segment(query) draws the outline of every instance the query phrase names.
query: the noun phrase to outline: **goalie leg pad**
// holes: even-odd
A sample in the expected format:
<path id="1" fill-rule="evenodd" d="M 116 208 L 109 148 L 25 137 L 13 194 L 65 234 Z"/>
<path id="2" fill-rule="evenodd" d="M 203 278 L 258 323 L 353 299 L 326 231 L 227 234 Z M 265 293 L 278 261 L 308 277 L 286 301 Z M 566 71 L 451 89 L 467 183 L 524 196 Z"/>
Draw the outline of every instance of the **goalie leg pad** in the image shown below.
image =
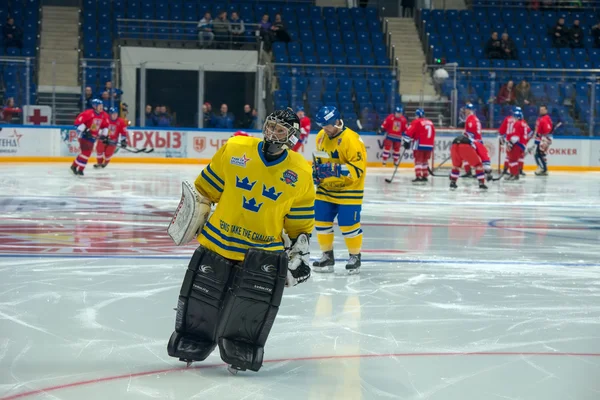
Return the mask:
<path id="1" fill-rule="evenodd" d="M 190 262 L 183 281 L 178 301 L 175 330 L 168 344 L 168 354 L 173 357 L 193 361 L 202 361 L 213 351 L 216 346 L 221 309 L 233 275 L 234 263 L 205 248 L 201 245 L 195 252 Z"/>
<path id="2" fill-rule="evenodd" d="M 219 329 L 220 335 L 218 343 L 222 360 L 240 370 L 247 370 L 258 371 L 262 365 L 265 344 L 277 314 L 282 297 L 287 273 L 288 257 L 285 252 L 271 252 L 253 249 L 249 249 L 242 265 L 236 269 L 231 287 L 224 304 Z"/>

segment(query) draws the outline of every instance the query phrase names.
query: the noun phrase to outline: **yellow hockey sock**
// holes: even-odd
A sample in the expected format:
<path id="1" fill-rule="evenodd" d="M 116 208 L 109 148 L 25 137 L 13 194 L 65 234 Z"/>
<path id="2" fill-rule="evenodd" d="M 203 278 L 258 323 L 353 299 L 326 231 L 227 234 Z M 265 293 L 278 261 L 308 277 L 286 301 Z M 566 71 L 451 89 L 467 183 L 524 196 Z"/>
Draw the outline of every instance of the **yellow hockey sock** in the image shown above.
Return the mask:
<path id="1" fill-rule="evenodd" d="M 317 233 L 317 237 L 320 248 L 322 252 L 329 251 L 333 250 L 334 235 L 333 228 L 333 222 L 329 222 L 315 221 L 315 226 Z"/>
<path id="2" fill-rule="evenodd" d="M 350 254 L 356 254 L 360 253 L 362 246 L 362 231 L 360 223 L 358 223 L 351 226 L 340 226 L 340 230 L 342 231 L 346 245 Z"/>

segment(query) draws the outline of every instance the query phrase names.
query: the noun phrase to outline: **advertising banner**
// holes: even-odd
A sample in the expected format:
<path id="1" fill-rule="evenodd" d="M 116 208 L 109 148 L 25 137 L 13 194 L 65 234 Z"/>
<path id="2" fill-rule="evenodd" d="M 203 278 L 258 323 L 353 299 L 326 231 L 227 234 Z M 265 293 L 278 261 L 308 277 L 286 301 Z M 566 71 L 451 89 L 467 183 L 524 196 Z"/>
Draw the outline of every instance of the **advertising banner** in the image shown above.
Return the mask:
<path id="1" fill-rule="evenodd" d="M 43 130 L 32 128 L 10 127 L 0 127 L 0 156 L 46 156 L 52 153 L 51 138 L 49 130 Z"/>
<path id="2" fill-rule="evenodd" d="M 142 148 L 148 149 L 153 148 L 153 152 L 149 154 L 143 152 L 137 154 L 122 152 L 122 157 L 141 157 L 164 158 L 188 158 L 188 154 L 187 150 L 188 146 L 188 135 L 195 133 L 181 130 L 155 130 L 133 129 L 128 131 L 129 135 L 128 147 L 142 150 Z"/>

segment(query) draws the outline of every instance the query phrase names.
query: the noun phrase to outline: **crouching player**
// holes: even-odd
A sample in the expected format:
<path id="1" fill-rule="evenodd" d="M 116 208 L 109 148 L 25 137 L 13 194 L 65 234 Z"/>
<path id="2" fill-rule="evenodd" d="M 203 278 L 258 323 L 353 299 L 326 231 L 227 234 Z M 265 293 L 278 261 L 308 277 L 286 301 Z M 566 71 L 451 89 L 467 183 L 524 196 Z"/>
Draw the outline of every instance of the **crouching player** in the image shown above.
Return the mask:
<path id="1" fill-rule="evenodd" d="M 176 245 L 186 244 L 197 235 L 200 244 L 189 263 L 179 295 L 174 332 L 167 345 L 168 355 L 189 363 L 206 359 L 218 344 L 222 360 L 231 365 L 230 371 L 247 370 L 257 371 L 261 368 L 265 343 L 278 311 L 284 288 L 304 282 L 310 277 L 309 256 L 309 237 L 314 225 L 314 208 L 315 194 L 311 171 L 303 156 L 290 150 L 297 142 L 300 132 L 300 122 L 292 110 L 277 110 L 268 116 L 263 128 L 264 139 L 240 136 L 231 138 L 217 152 L 195 181 L 195 187 L 187 182 L 183 182 L 183 197 L 167 230 Z M 285 253 L 283 228 L 291 240 Z M 213 214 L 209 217 L 211 203 L 217 204 Z"/>
<path id="2" fill-rule="evenodd" d="M 485 184 L 484 168 L 481 160 L 476 150 L 476 145 L 472 140 L 465 136 L 459 136 L 453 140 L 451 148 L 451 155 L 453 167 L 450 176 L 450 188 L 454 189 L 458 188 L 456 182 L 460 175 L 460 169 L 464 162 L 468 163 L 469 166 L 475 169 L 476 177 L 479 181 L 479 188 L 484 190 L 489 188 Z"/>
<path id="3" fill-rule="evenodd" d="M 118 143 L 123 148 L 127 147 L 128 132 L 127 131 L 127 122 L 123 119 L 119 117 L 119 113 L 117 107 L 111 107 L 109 111 L 108 135 L 101 138 L 96 145 L 97 159 L 97 164 L 94 165 L 94 168 L 105 168 L 108 164 L 116 149 Z"/>

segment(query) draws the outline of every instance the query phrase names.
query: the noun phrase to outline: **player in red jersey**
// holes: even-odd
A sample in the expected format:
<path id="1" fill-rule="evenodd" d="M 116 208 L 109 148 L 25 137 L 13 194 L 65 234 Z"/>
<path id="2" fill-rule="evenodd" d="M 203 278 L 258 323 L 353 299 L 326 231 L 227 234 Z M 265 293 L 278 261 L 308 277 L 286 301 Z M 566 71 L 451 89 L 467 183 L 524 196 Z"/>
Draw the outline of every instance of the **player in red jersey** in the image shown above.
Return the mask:
<path id="1" fill-rule="evenodd" d="M 512 113 L 510 115 L 506 116 L 501 125 L 498 131 L 500 143 L 502 146 L 506 146 L 506 141 L 507 135 L 510 135 L 513 131 L 515 122 L 517 121 L 513 115 L 514 112 L 518 111 L 522 111 L 521 107 L 515 106 Z M 508 172 L 508 166 L 509 160 L 508 154 L 509 150 L 505 147 L 506 151 L 505 152 L 505 158 L 503 168 L 503 175 Z"/>
<path id="2" fill-rule="evenodd" d="M 105 168 L 108 164 L 117 147 L 117 143 L 124 149 L 127 145 L 128 134 L 127 129 L 127 123 L 124 119 L 119 117 L 119 110 L 115 107 L 109 108 L 109 116 L 108 135 L 100 138 L 96 146 L 97 160 L 97 164 L 94 165 L 94 168 Z"/>
<path id="3" fill-rule="evenodd" d="M 73 162 L 71 168 L 72 174 L 83 176 L 83 171 L 94 148 L 94 144 L 99 135 L 105 137 L 108 133 L 109 117 L 103 110 L 103 104 L 101 100 L 94 98 L 91 102 L 93 108 L 82 112 L 76 118 L 75 123 L 78 134 L 80 147 L 80 153 Z"/>
<path id="4" fill-rule="evenodd" d="M 471 139 L 465 136 L 458 136 L 453 140 L 451 148 L 452 168 L 450 176 L 450 189 L 456 189 L 457 187 L 456 181 L 457 181 L 460 175 L 460 168 L 465 162 L 475 169 L 477 178 L 479 181 L 479 188 L 484 190 L 488 188 L 485 184 L 485 177 L 482 162 L 476 150 L 475 142 Z"/>
<path id="5" fill-rule="evenodd" d="M 301 148 L 301 146 L 307 142 L 310 133 L 311 127 L 311 122 L 309 118 L 305 114 L 304 107 L 298 107 L 296 114 L 300 120 L 300 137 L 298 141 L 294 146 L 292 150 L 296 152 Z"/>
<path id="6" fill-rule="evenodd" d="M 523 158 L 527 143 L 529 141 L 531 129 L 523 118 L 523 114 L 520 109 L 513 111 L 513 116 L 515 120 L 514 124 L 510 133 L 507 133 L 506 138 L 508 161 L 510 176 L 505 179 L 507 180 L 514 181 L 519 180 L 520 171 L 519 164 L 519 160 Z"/>
<path id="7" fill-rule="evenodd" d="M 382 165 L 385 166 L 390 155 L 390 150 L 393 146 L 393 157 L 394 165 L 398 165 L 400 161 L 400 148 L 403 140 L 402 136 L 407 127 L 407 119 L 403 116 L 404 111 L 401 105 L 395 107 L 394 114 L 388 115 L 381 125 L 379 132 L 384 131 L 386 132 L 386 136 L 384 140 L 384 150 L 382 154 Z"/>
<path id="8" fill-rule="evenodd" d="M 428 182 L 428 164 L 432 153 L 435 140 L 435 129 L 433 123 L 424 117 L 424 110 L 419 108 L 415 112 L 416 117 L 403 135 L 404 145 L 406 149 L 410 148 L 411 141 L 413 141 L 413 145 L 414 165 L 416 177 L 412 183 Z"/>
<path id="9" fill-rule="evenodd" d="M 547 160 L 546 156 L 553 139 L 552 137 L 553 127 L 552 121 L 548 114 L 547 106 L 541 105 L 539 109 L 539 116 L 536 122 L 535 133 L 535 142 L 536 148 L 535 159 L 538 166 L 538 170 L 536 170 L 535 175 L 540 176 L 545 176 L 548 174 L 547 169 Z"/>
<path id="10" fill-rule="evenodd" d="M 481 123 L 475 113 L 475 106 L 471 103 L 467 103 L 464 109 L 467 116 L 465 123 L 465 128 L 464 135 L 472 140 L 476 150 L 477 154 L 481 160 L 485 172 L 488 176 L 488 179 L 491 179 L 491 166 L 489 154 L 483 142 L 482 135 L 482 130 Z M 472 176 L 470 164 L 466 163 L 464 167 L 465 168 L 466 176 Z"/>

